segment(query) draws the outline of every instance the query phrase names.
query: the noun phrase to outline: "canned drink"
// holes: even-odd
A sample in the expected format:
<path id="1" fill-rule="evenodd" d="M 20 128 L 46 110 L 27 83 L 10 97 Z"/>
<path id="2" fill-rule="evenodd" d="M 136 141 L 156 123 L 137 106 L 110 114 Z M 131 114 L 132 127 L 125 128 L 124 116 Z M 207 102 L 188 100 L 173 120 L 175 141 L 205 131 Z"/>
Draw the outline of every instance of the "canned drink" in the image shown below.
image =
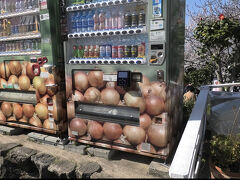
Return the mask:
<path id="1" fill-rule="evenodd" d="M 131 57 L 131 46 L 125 45 L 124 50 L 124 56 L 127 57 Z"/>
<path id="2" fill-rule="evenodd" d="M 136 12 L 133 12 L 131 16 L 131 27 L 137 27 L 138 25 L 138 16 Z"/>
<path id="3" fill-rule="evenodd" d="M 90 57 L 90 58 L 94 57 L 94 48 L 92 44 L 91 46 L 90 44 L 89 49 L 88 57 Z"/>
<path id="4" fill-rule="evenodd" d="M 78 53 L 78 58 L 83 58 L 84 56 L 84 51 L 83 46 L 79 45 L 77 53 Z"/>
<path id="5" fill-rule="evenodd" d="M 118 58 L 123 58 L 124 56 L 124 46 L 120 45 L 118 47 Z"/>
<path id="6" fill-rule="evenodd" d="M 139 24 L 139 26 L 144 26 L 145 24 L 145 12 L 142 10 L 139 14 L 138 18 Z"/>
<path id="7" fill-rule="evenodd" d="M 106 45 L 106 56 L 107 58 L 111 58 L 112 54 L 112 46 L 110 45 Z"/>
<path id="8" fill-rule="evenodd" d="M 94 51 L 94 57 L 97 58 L 99 57 L 99 45 L 96 45 Z"/>
<path id="9" fill-rule="evenodd" d="M 112 58 L 118 58 L 118 46 L 112 46 Z"/>
<path id="10" fill-rule="evenodd" d="M 132 45 L 131 48 L 131 57 L 137 57 L 137 56 L 138 52 L 137 54 L 138 46 L 136 45 Z"/>
<path id="11" fill-rule="evenodd" d="M 126 28 L 131 27 L 132 19 L 131 21 L 132 18 L 130 13 L 128 11 L 124 16 L 124 27 Z"/>
<path id="12" fill-rule="evenodd" d="M 105 58 L 106 56 L 106 46 L 105 45 L 101 45 L 100 48 L 100 56 L 101 58 Z"/>
<path id="13" fill-rule="evenodd" d="M 88 58 L 88 54 L 89 52 L 87 44 L 84 48 L 84 58 Z"/>

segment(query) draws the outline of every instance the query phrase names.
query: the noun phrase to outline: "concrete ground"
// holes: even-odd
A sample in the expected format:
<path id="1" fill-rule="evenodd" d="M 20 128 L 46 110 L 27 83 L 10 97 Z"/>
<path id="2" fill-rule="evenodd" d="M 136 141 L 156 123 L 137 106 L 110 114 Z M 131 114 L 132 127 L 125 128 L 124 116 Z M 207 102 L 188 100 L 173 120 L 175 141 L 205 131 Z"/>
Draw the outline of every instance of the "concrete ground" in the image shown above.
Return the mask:
<path id="1" fill-rule="evenodd" d="M 110 175 L 115 178 L 160 178 L 148 174 L 149 166 L 153 158 L 134 154 L 131 153 L 119 152 L 110 160 L 98 157 L 92 157 L 88 155 L 82 155 L 79 153 L 74 152 L 61 149 L 52 145 L 42 144 L 34 142 L 28 140 L 27 134 L 15 135 L 10 136 L 6 135 L 0 135 L 0 144 L 13 143 L 18 143 L 26 147 L 33 149 L 62 158 L 78 163 L 82 161 L 94 161 L 100 164 L 104 172 L 105 173 Z"/>

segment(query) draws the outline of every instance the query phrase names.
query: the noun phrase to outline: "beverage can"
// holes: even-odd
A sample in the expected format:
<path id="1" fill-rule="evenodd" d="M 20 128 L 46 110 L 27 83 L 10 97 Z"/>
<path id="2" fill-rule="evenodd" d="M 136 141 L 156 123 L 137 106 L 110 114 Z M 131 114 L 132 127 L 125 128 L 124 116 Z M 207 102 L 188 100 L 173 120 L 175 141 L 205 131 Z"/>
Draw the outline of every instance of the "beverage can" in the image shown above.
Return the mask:
<path id="1" fill-rule="evenodd" d="M 136 12 L 133 12 L 131 16 L 131 27 L 137 27 L 138 23 L 138 14 L 137 16 Z"/>
<path id="2" fill-rule="evenodd" d="M 105 45 L 101 45 L 100 48 L 100 56 L 101 58 L 105 58 L 106 54 L 106 46 Z"/>
<path id="3" fill-rule="evenodd" d="M 142 10 L 139 14 L 138 16 L 139 26 L 144 26 L 145 24 L 145 12 Z"/>
<path id="4" fill-rule="evenodd" d="M 123 58 L 124 56 L 124 46 L 123 45 L 119 45 L 118 48 L 118 58 Z"/>
<path id="5" fill-rule="evenodd" d="M 88 57 L 90 58 L 94 57 L 94 49 L 93 45 L 91 45 L 89 46 L 89 50 Z"/>
<path id="6" fill-rule="evenodd" d="M 82 45 L 79 45 L 78 50 L 78 58 L 83 58 L 84 56 L 84 50 Z"/>
<path id="7" fill-rule="evenodd" d="M 88 58 L 88 52 L 89 54 L 88 48 L 87 44 L 86 46 L 85 44 L 84 51 L 84 58 Z"/>
<path id="8" fill-rule="evenodd" d="M 112 54 L 112 49 L 111 45 L 106 45 L 106 56 L 107 58 L 111 58 Z"/>
<path id="9" fill-rule="evenodd" d="M 131 14 L 127 12 L 126 14 L 125 12 L 124 19 L 124 27 L 126 28 L 131 27 L 132 20 L 130 19 L 132 19 Z"/>
<path id="10" fill-rule="evenodd" d="M 125 45 L 124 50 L 124 56 L 127 57 L 131 57 L 131 46 Z"/>
<path id="11" fill-rule="evenodd" d="M 77 58 L 78 56 L 77 50 L 77 46 L 75 44 L 73 47 L 73 58 Z"/>
<path id="12" fill-rule="evenodd" d="M 138 46 L 136 45 L 132 45 L 131 48 L 131 57 L 137 57 L 137 56 L 138 52 L 137 54 Z"/>
<path id="13" fill-rule="evenodd" d="M 94 51 L 94 57 L 97 58 L 99 57 L 99 45 L 96 45 Z"/>
<path id="14" fill-rule="evenodd" d="M 112 58 L 118 58 L 118 46 L 112 46 Z"/>

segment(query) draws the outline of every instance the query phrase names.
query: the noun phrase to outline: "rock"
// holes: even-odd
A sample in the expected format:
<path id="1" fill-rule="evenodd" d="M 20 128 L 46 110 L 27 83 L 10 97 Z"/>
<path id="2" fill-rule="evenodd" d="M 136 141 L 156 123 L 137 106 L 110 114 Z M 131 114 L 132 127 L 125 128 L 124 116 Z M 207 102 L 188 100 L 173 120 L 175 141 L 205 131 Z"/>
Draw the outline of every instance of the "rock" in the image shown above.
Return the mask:
<path id="1" fill-rule="evenodd" d="M 76 168 L 76 177 L 79 178 L 90 178 L 91 175 L 96 172 L 100 172 L 102 169 L 100 165 L 96 162 L 85 162 L 81 164 Z"/>
<path id="2" fill-rule="evenodd" d="M 99 172 L 95 172 L 91 175 L 90 179 L 110 179 L 114 178 L 110 175 L 102 171 L 103 172 L 97 173 Z"/>
<path id="3" fill-rule="evenodd" d="M 36 154 L 37 152 L 37 150 L 32 149 L 25 147 L 16 147 L 8 152 L 6 158 L 8 166 L 15 166 L 15 165 L 21 169 L 18 170 L 23 171 L 29 173 L 30 176 L 39 176 L 38 174 L 38 170 L 36 166 L 31 160 L 31 156 Z"/>
<path id="4" fill-rule="evenodd" d="M 12 150 L 8 152 L 7 159 L 11 162 L 17 164 L 24 164 L 29 161 L 30 161 L 31 156 L 37 153 L 37 151 L 36 150 L 24 147 L 17 147 Z"/>
<path id="5" fill-rule="evenodd" d="M 48 171 L 49 171 L 55 174 L 60 178 L 75 178 L 75 170 L 76 164 L 73 162 L 66 160 L 61 159 L 57 159 L 48 167 Z"/>
<path id="6" fill-rule="evenodd" d="M 20 144 L 14 143 L 8 143 L 6 144 L 0 144 L 0 154 L 1 156 L 5 156 L 9 150 L 10 150 L 18 146 L 22 146 Z"/>
<path id="7" fill-rule="evenodd" d="M 39 171 L 39 178 L 48 178 L 52 176 L 53 176 L 48 170 L 49 165 L 54 161 L 55 161 L 56 158 L 54 156 L 44 153 L 38 153 L 38 154 L 31 156 L 31 160 L 34 162 L 37 167 Z"/>

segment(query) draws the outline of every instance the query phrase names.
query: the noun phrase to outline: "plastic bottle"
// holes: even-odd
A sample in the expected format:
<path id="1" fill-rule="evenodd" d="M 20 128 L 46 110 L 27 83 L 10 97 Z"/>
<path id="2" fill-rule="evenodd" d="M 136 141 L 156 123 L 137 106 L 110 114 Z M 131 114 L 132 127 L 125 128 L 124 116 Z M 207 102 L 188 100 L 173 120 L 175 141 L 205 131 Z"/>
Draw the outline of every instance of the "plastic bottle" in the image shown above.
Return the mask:
<path id="1" fill-rule="evenodd" d="M 87 12 L 85 11 L 83 11 L 82 18 L 82 32 L 86 32 L 88 28 L 87 14 Z"/>
<path id="2" fill-rule="evenodd" d="M 94 11 L 89 11 L 88 16 L 88 31 L 93 31 L 94 29 L 94 18 L 93 20 Z"/>
<path id="3" fill-rule="evenodd" d="M 71 15 L 71 33 L 75 33 L 77 29 L 76 22 L 76 12 L 72 14 Z"/>
<path id="4" fill-rule="evenodd" d="M 76 32 L 78 32 L 78 33 L 82 31 L 82 18 L 81 20 L 82 16 L 82 13 L 80 12 L 77 13 L 76 22 Z"/>
<path id="5" fill-rule="evenodd" d="M 112 16 L 111 11 L 107 11 L 106 13 L 105 20 L 105 29 L 112 29 Z"/>
<path id="6" fill-rule="evenodd" d="M 99 30 L 99 15 L 97 10 L 96 10 L 93 17 L 94 21 L 94 30 Z"/>
<path id="7" fill-rule="evenodd" d="M 16 0 L 15 7 L 15 11 L 18 12 L 19 12 L 21 7 L 19 6 L 21 5 L 19 0 Z"/>
<path id="8" fill-rule="evenodd" d="M 117 20 L 118 24 L 117 22 L 118 26 L 118 29 L 120 29 L 124 27 L 124 12 L 123 14 L 122 10 L 120 10 L 117 17 L 118 21 Z"/>
<path id="9" fill-rule="evenodd" d="M 142 9 L 139 14 L 138 16 L 139 26 L 144 26 L 145 24 L 145 13 L 143 9 Z"/>
<path id="10" fill-rule="evenodd" d="M 102 9 L 99 14 L 99 29 L 101 30 L 105 29 L 105 13 Z"/>
<path id="11" fill-rule="evenodd" d="M 116 13 L 117 12 L 112 12 L 112 29 L 117 29 L 118 27 L 118 17 Z"/>

